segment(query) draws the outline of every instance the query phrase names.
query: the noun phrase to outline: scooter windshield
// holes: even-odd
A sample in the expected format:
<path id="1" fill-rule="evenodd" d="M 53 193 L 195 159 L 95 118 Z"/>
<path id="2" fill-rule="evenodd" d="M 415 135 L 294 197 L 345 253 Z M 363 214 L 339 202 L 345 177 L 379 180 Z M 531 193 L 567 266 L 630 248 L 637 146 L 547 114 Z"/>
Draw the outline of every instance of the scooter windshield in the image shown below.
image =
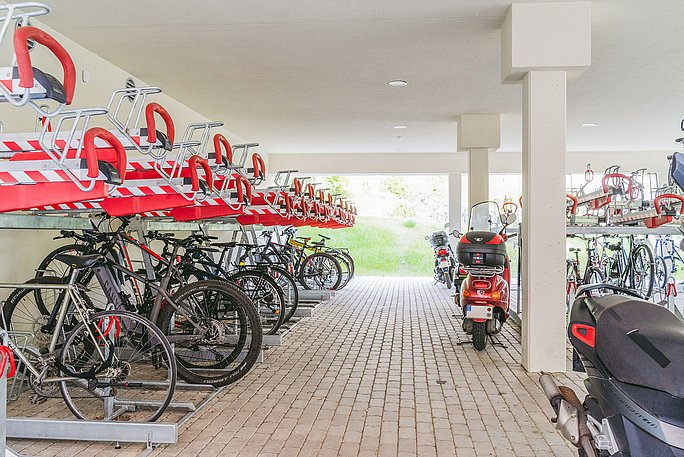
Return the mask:
<path id="1" fill-rule="evenodd" d="M 471 209 L 469 223 L 468 227 L 470 231 L 483 231 L 499 233 L 503 226 L 501 219 L 501 213 L 498 204 L 492 200 L 475 204 Z"/>

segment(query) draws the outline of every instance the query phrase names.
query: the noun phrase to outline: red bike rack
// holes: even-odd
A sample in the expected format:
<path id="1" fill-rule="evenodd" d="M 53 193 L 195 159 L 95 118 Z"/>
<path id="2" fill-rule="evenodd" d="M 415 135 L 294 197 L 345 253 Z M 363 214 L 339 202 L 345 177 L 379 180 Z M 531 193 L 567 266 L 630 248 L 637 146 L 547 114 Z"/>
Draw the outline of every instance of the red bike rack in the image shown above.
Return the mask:
<path id="1" fill-rule="evenodd" d="M 72 160 L 72 163 L 79 163 L 79 169 L 75 172 L 83 176 L 82 186 L 93 185 L 90 191 L 82 191 L 63 170 L 54 169 L 55 164 L 52 160 L 18 160 L 20 156 L 13 156 L 11 171 L 0 171 L 0 178 L 0 212 L 26 210 L 36 207 L 104 198 L 109 195 L 108 182 L 119 184 L 124 181 L 126 162 L 125 152 L 119 141 L 109 132 L 100 128 L 89 129 L 84 138 L 84 160 Z M 107 158 L 101 157 L 93 145 L 95 138 L 99 138 L 108 143 L 114 152 Z M 107 162 L 116 161 L 116 169 L 103 165 L 102 158 Z M 41 170 L 41 167 L 53 167 L 53 169 Z M 23 185 L 29 183 L 33 185 Z"/>

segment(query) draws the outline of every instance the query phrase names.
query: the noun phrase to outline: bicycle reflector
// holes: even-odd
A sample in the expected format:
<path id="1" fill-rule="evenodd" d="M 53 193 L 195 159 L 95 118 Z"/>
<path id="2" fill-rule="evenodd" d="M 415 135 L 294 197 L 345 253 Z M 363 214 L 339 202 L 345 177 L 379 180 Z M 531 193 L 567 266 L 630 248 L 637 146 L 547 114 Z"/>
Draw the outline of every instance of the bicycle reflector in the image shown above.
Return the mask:
<path id="1" fill-rule="evenodd" d="M 446 249 L 439 249 L 437 252 L 438 255 L 442 256 L 446 256 L 448 252 Z"/>

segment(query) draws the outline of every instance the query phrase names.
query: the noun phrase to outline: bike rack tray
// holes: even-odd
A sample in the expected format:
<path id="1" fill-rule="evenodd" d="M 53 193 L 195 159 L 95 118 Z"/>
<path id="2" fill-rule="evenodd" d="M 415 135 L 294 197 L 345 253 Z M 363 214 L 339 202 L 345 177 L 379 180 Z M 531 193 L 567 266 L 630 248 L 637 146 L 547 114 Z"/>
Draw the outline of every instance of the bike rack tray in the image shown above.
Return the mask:
<path id="1" fill-rule="evenodd" d="M 22 439 L 69 440 L 140 443 L 145 443 L 149 449 L 161 444 L 175 444 L 178 440 L 178 428 L 176 423 L 151 423 L 147 422 L 141 423 L 112 421 L 108 422 L 75 420 L 36 419 L 31 418 L 6 418 L 7 438 Z"/>

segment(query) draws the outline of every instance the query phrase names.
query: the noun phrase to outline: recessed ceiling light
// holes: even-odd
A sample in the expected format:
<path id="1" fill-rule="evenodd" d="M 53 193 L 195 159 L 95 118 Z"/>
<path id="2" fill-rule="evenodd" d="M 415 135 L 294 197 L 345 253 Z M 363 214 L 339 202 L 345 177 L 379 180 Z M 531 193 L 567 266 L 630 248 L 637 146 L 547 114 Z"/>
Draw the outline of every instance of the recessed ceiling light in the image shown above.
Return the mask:
<path id="1" fill-rule="evenodd" d="M 405 125 L 396 125 L 392 127 L 395 129 L 405 129 L 408 127 Z"/>
<path id="2" fill-rule="evenodd" d="M 597 123 L 584 123 L 580 125 L 583 127 L 597 127 Z"/>
<path id="3" fill-rule="evenodd" d="M 388 82 L 389 85 L 393 87 L 404 87 L 408 85 L 407 81 L 403 80 L 392 80 Z"/>

